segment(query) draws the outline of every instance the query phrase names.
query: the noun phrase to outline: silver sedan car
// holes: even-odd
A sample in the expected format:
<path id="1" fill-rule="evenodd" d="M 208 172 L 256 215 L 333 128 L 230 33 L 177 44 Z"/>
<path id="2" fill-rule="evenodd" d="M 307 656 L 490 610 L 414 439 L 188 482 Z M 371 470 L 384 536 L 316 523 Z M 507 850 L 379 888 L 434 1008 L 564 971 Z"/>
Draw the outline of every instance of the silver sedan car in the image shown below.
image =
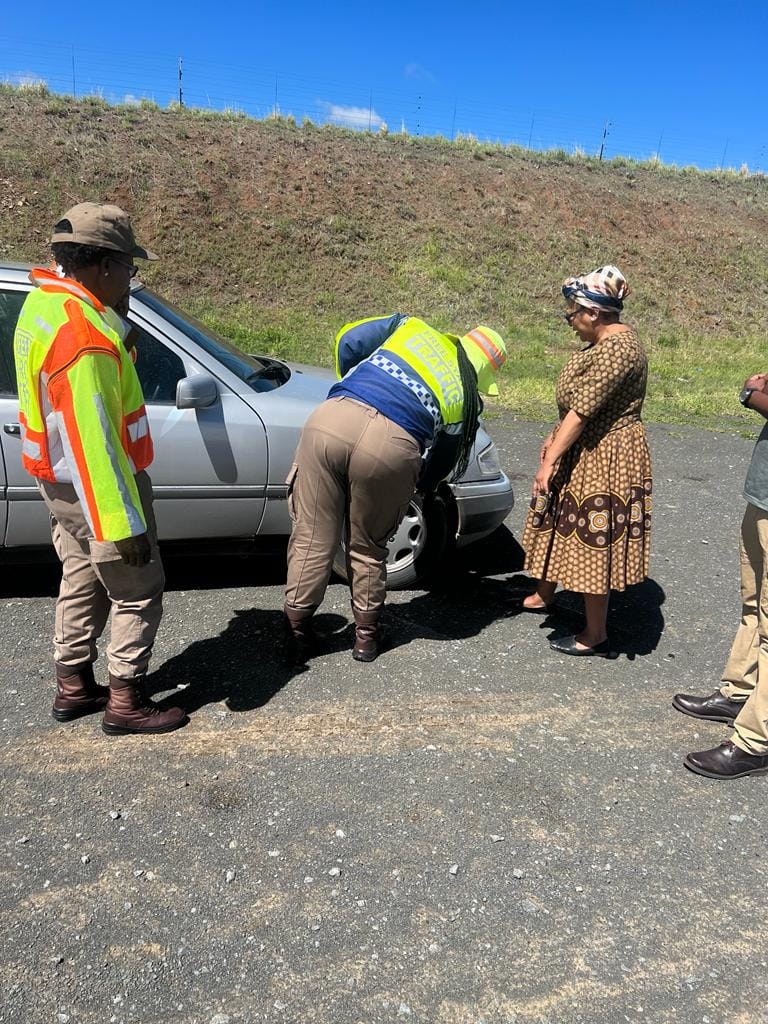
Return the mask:
<path id="1" fill-rule="evenodd" d="M 303 425 L 311 411 L 324 399 L 334 378 L 330 371 L 243 352 L 139 283 L 131 290 L 130 319 L 138 332 L 136 366 L 143 388 L 155 449 L 152 477 L 160 539 L 166 548 L 202 544 L 246 549 L 260 538 L 285 537 L 290 531 L 285 482 Z M 388 547 L 388 587 L 395 589 L 414 585 L 436 567 L 451 543 L 465 544 L 487 535 L 503 522 L 514 502 L 511 484 L 501 469 L 496 448 L 484 428 L 478 431 L 474 455 L 463 478 L 441 486 L 440 498 L 423 509 L 413 502 Z M 21 443 L 13 353 L 13 335 L 20 308 L 30 287 L 28 265 L 0 264 L 0 558 L 22 560 L 51 543 L 47 512 L 34 483 L 21 466 Z M 335 569 L 344 576 L 344 559 L 341 551 Z"/>

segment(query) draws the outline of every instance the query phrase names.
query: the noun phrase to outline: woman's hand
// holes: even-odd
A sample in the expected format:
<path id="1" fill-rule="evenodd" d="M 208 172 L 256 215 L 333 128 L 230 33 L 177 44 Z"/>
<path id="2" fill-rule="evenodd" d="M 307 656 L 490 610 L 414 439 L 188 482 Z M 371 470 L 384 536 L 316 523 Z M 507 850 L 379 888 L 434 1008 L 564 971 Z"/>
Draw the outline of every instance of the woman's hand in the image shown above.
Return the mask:
<path id="1" fill-rule="evenodd" d="M 549 461 L 542 460 L 541 465 L 534 479 L 533 486 L 533 496 L 536 497 L 540 495 L 549 495 L 551 488 L 551 484 L 555 471 L 555 464 Z"/>
<path id="2" fill-rule="evenodd" d="M 540 467 L 534 479 L 533 488 L 533 496 L 548 495 L 551 489 L 551 483 L 557 467 L 562 457 L 581 435 L 587 422 L 587 418 L 573 410 L 569 410 L 545 441 L 542 447 Z"/>

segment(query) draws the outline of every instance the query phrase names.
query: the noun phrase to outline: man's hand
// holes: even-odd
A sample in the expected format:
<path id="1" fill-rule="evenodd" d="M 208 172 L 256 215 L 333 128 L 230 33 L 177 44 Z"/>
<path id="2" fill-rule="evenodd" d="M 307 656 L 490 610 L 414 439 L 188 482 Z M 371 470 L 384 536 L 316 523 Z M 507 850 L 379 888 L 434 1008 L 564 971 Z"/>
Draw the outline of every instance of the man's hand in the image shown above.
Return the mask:
<path id="1" fill-rule="evenodd" d="M 151 547 L 146 533 L 130 537 L 115 542 L 117 549 L 121 556 L 124 563 L 136 567 L 140 567 L 149 563 L 151 559 Z"/>
<path id="2" fill-rule="evenodd" d="M 744 384 L 744 388 L 748 388 L 766 393 L 766 386 L 768 383 L 768 374 L 755 374 L 747 379 Z"/>

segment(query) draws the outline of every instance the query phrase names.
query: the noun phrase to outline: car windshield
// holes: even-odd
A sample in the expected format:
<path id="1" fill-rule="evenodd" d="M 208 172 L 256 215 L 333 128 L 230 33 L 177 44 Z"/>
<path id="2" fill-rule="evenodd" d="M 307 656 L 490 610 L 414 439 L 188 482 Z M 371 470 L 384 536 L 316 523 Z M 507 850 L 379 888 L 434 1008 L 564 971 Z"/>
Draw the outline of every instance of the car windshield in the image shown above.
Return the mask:
<path id="1" fill-rule="evenodd" d="M 132 292 L 140 297 L 142 302 L 201 347 L 245 383 L 257 391 L 271 390 L 286 382 L 290 376 L 290 369 L 279 361 L 265 356 L 257 356 L 242 352 L 230 341 L 222 337 L 189 314 L 178 309 L 171 303 L 156 294 L 145 286 Z"/>

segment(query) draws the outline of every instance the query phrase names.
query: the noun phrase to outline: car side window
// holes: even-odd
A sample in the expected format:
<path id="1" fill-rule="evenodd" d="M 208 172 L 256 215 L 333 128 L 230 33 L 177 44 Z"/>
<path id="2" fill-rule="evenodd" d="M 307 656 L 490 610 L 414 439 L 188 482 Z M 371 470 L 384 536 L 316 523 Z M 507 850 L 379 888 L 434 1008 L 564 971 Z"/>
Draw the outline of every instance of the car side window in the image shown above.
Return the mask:
<path id="1" fill-rule="evenodd" d="M 135 367 L 141 384 L 145 402 L 150 403 L 166 403 L 175 404 L 177 382 L 188 374 L 181 358 L 148 332 L 136 324 L 132 324 L 135 334 L 136 361 Z"/>
<path id="2" fill-rule="evenodd" d="M 0 395 L 17 396 L 17 383 L 13 349 L 13 340 L 16 325 L 21 308 L 28 293 L 24 291 L 0 291 Z"/>

